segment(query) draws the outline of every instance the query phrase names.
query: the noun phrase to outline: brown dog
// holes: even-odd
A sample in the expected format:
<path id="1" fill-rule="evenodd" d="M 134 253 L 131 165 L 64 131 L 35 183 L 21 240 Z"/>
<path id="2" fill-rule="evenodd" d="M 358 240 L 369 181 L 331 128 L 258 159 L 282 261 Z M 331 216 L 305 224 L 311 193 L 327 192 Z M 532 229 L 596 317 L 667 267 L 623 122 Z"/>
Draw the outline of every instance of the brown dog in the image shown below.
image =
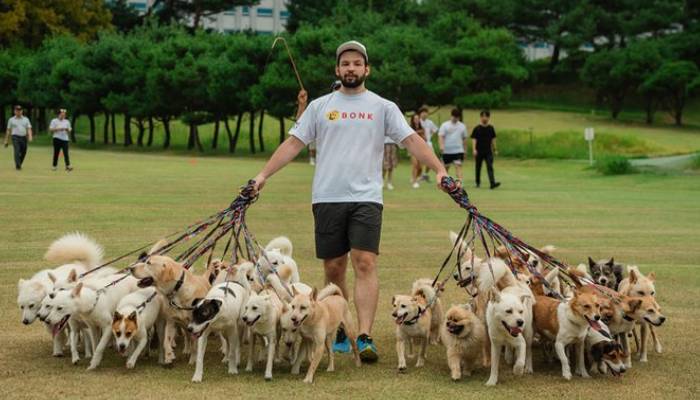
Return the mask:
<path id="1" fill-rule="evenodd" d="M 481 367 L 481 358 L 483 343 L 486 339 L 486 331 L 483 323 L 472 311 L 470 305 L 453 305 L 445 315 L 445 321 L 441 328 L 441 339 L 446 348 L 447 358 L 447 362 L 451 372 L 451 378 L 455 381 L 459 380 L 463 374 L 467 376 L 471 376 L 472 371 Z"/>

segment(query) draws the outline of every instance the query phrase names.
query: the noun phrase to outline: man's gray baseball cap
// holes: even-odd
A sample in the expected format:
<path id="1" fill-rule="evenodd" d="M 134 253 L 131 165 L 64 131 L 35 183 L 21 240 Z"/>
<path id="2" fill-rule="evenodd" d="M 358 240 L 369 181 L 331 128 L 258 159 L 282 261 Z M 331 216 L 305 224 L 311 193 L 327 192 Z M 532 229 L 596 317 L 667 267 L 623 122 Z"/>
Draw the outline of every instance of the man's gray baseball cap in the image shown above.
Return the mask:
<path id="1" fill-rule="evenodd" d="M 366 63 L 368 63 L 368 57 L 366 49 L 364 45 L 357 41 L 353 40 L 352 41 L 348 41 L 342 44 L 337 48 L 336 53 L 336 61 L 338 62 L 343 52 L 350 51 L 356 51 L 362 54 L 364 58 Z"/>

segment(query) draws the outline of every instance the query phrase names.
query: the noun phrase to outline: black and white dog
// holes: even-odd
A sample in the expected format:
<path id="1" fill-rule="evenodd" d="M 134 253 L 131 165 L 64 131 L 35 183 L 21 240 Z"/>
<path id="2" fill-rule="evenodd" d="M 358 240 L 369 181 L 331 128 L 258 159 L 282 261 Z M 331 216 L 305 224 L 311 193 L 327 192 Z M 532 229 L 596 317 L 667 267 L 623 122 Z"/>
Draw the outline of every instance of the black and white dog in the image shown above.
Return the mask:
<path id="1" fill-rule="evenodd" d="M 623 265 L 615 263 L 613 257 L 609 261 L 603 260 L 596 262 L 590 257 L 588 259 L 590 275 L 591 275 L 596 284 L 602 285 L 617 291 L 619 283 L 623 280 Z"/>

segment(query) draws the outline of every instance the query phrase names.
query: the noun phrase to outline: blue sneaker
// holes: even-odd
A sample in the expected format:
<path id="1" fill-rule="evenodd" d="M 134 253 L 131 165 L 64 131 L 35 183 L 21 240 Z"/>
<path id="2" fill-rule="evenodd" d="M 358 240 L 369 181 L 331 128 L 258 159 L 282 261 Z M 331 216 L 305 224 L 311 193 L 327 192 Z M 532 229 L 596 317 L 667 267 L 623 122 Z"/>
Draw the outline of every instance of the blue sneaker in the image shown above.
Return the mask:
<path id="1" fill-rule="evenodd" d="M 333 345 L 333 352 L 338 353 L 351 353 L 351 347 L 349 339 L 345 333 L 344 329 L 341 327 L 337 330 L 336 340 Z"/>
<path id="2" fill-rule="evenodd" d="M 373 363 L 378 360 L 378 356 L 377 349 L 373 342 L 372 338 L 366 334 L 360 334 L 357 339 L 357 344 L 361 361 L 368 363 Z"/>

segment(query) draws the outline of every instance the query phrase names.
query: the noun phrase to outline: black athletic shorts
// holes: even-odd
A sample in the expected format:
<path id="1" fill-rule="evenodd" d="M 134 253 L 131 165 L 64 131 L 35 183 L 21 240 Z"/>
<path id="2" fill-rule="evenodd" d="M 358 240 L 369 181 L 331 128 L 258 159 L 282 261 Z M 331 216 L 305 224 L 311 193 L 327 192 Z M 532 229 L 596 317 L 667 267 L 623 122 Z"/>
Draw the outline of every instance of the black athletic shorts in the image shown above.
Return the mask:
<path id="1" fill-rule="evenodd" d="M 369 251 L 379 255 L 379 247 L 381 232 L 382 212 L 383 208 L 381 204 L 370 202 L 345 202 L 343 203 L 321 203 L 313 204 L 312 208 L 315 222 L 315 234 L 316 256 L 321 259 L 327 259 L 339 257 L 353 249 Z"/>
<path id="2" fill-rule="evenodd" d="M 443 163 L 446 165 L 454 164 L 458 165 L 462 165 L 464 158 L 464 153 L 458 153 L 454 154 L 444 154 L 442 155 Z"/>

